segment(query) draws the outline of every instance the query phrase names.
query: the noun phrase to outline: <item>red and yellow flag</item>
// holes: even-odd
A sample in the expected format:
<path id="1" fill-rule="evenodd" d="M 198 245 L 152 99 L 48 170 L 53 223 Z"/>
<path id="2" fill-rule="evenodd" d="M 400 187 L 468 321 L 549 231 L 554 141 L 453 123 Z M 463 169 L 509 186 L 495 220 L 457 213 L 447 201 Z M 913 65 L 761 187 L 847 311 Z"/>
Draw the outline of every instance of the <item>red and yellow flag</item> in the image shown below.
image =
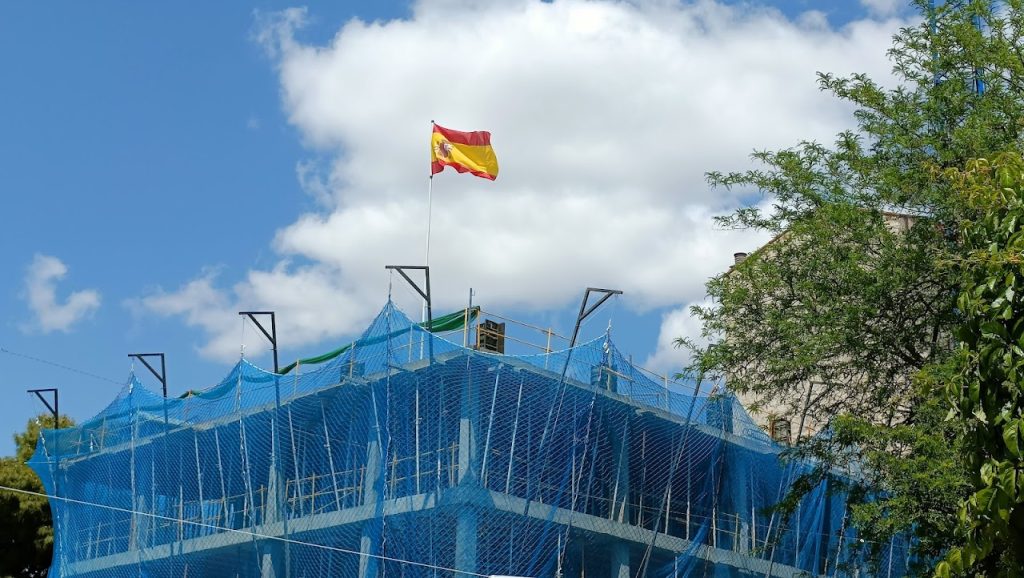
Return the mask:
<path id="1" fill-rule="evenodd" d="M 495 154 L 490 144 L 490 133 L 486 131 L 465 132 L 448 129 L 434 123 L 431 141 L 431 175 L 441 172 L 446 166 L 450 166 L 460 173 L 468 172 L 476 176 L 495 181 L 499 168 Z"/>

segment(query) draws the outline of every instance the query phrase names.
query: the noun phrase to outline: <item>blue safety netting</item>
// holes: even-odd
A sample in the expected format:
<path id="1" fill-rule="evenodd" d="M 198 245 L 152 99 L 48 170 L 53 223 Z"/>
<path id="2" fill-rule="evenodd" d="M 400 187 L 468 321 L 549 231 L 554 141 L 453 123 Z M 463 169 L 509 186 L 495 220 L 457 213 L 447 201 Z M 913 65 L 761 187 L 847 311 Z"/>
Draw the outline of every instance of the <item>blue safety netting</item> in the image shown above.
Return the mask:
<path id="1" fill-rule="evenodd" d="M 389 302 L 351 349 L 328 363 L 277 376 L 242 359 L 220 383 L 183 399 L 165 399 L 143 387 L 134 375 L 108 407 L 78 427 L 44 431 L 30 464 L 44 481 L 54 514 L 55 544 L 51 576 L 196 577 L 570 576 L 896 576 L 904 574 L 909 553 L 904 540 L 885 545 L 882 564 L 867 565 L 851 528 L 841 485 L 828 480 L 812 490 L 789 517 L 770 509 L 810 464 L 780 460 L 781 449 L 759 429 L 730 394 L 688 384 L 665 384 L 631 365 L 607 335 L 569 350 L 530 356 L 501 355 L 467 349 L 423 330 Z"/>

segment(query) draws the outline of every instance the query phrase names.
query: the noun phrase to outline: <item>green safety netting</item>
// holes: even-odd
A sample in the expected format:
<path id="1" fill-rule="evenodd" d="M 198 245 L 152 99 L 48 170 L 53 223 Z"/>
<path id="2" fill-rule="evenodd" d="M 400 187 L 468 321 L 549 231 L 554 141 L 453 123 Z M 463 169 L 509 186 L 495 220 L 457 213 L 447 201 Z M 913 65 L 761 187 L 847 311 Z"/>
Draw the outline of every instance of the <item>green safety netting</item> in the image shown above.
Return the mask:
<path id="1" fill-rule="evenodd" d="M 473 323 L 479 313 L 480 307 L 472 307 L 447 314 L 432 320 L 430 330 L 434 333 L 442 333 L 460 330 Z M 320 355 L 298 360 L 280 369 L 280 375 L 288 374 L 299 365 L 319 364 L 333 359 L 348 351 L 358 343 L 353 342 L 329 352 Z M 428 321 L 417 324 L 421 327 L 427 328 Z M 388 336 L 381 336 L 376 339 L 386 339 Z"/>

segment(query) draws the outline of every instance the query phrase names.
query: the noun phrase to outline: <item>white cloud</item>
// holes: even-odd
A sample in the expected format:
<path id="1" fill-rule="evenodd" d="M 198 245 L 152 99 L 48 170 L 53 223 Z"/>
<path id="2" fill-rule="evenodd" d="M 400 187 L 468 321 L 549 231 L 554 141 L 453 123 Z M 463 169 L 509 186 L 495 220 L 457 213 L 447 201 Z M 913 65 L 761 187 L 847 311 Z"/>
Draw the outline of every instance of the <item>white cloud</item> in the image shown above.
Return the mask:
<path id="1" fill-rule="evenodd" d="M 209 268 L 199 277 L 189 282 L 172 292 L 159 289 L 142 298 L 126 300 L 125 304 L 133 313 L 140 314 L 148 311 L 163 316 L 181 316 L 187 325 L 200 328 L 208 335 L 217 336 L 213 344 L 204 347 L 212 356 L 222 359 L 230 359 L 232 351 L 236 359 L 239 353 L 238 331 L 239 327 L 238 310 L 232 307 L 229 298 L 219 289 L 215 287 L 217 271 Z M 227 340 L 234 345 L 228 347 L 219 343 Z"/>
<path id="2" fill-rule="evenodd" d="M 273 244 L 281 259 L 270 271 L 254 270 L 229 289 L 215 287 L 207 276 L 197 280 L 225 303 L 285 310 L 291 340 L 299 345 L 357 330 L 382 302 L 387 280 L 384 264 L 421 264 L 425 227 L 429 120 L 460 130 L 490 130 L 502 171 L 496 183 L 447 172 L 434 178 L 431 271 L 438 308 L 461 306 L 468 286 L 491 308 L 539 310 L 569 304 L 584 286 L 605 285 L 625 289 L 627 304 L 640 310 L 702 300 L 704 279 L 728 267 L 733 251 L 751 249 L 766 239 L 753 233 L 716 231 L 710 217 L 735 209 L 749 191 L 711 190 L 704 182 L 704 171 L 746 168 L 752 149 L 788 147 L 805 138 L 827 141 L 852 123 L 848 106 L 817 90 L 815 71 L 866 72 L 885 82 L 891 67 L 884 54 L 900 21 L 863 20 L 836 30 L 812 13 L 790 22 L 776 10 L 727 6 L 707 0 L 689 4 L 566 0 L 475 3 L 467 0 L 430 0 L 417 3 L 410 19 L 371 23 L 349 20 L 326 46 L 304 44 L 295 36 L 306 18 L 303 9 L 261 16 L 257 36 L 277 66 L 285 112 L 315 155 L 330 162 L 303 161 L 296 173 L 322 206 L 279 231 Z M 147 308 L 165 315 L 183 315 L 208 335 L 204 352 L 217 358 L 237 354 L 237 330 L 196 319 L 209 298 L 183 289 L 145 298 Z M 147 300 L 152 297 L 193 303 L 175 310 Z"/>
<path id="3" fill-rule="evenodd" d="M 207 270 L 199 277 L 172 291 L 158 289 L 143 297 L 129 300 L 124 304 L 135 314 L 149 312 L 164 316 L 180 316 L 188 326 L 200 328 L 210 338 L 198 350 L 207 357 L 223 360 L 237 359 L 240 352 L 240 340 L 243 336 L 238 311 L 274 309 L 278 315 L 278 328 L 281 335 L 287 335 L 287 346 L 316 342 L 327 337 L 352 332 L 362 328 L 376 311 L 373 307 L 364 307 L 368 300 L 357 300 L 346 297 L 349 292 L 339 284 L 341 276 L 329 274 L 325 267 L 290 268 L 283 262 L 271 271 L 249 271 L 247 278 L 227 290 L 217 287 L 218 270 Z M 264 348 L 263 338 L 252 332 L 245 341 L 258 350 Z"/>
<path id="4" fill-rule="evenodd" d="M 886 17 L 895 15 L 901 12 L 908 4 L 903 0 L 860 0 L 861 5 L 867 9 L 870 13 L 880 17 Z"/>
<path id="5" fill-rule="evenodd" d="M 56 291 L 57 282 L 66 276 L 68 268 L 60 259 L 49 255 L 36 254 L 25 275 L 23 296 L 34 316 L 33 320 L 21 328 L 26 331 L 38 331 L 46 334 L 55 331 L 67 332 L 79 321 L 93 314 L 100 307 L 101 297 L 97 291 L 91 289 L 72 292 L 62 304 L 58 302 Z"/>
<path id="6" fill-rule="evenodd" d="M 707 345 L 707 341 L 702 335 L 702 327 L 700 321 L 691 314 L 690 308 L 695 305 L 706 307 L 711 304 L 707 301 L 690 303 L 665 313 L 662 318 L 656 349 L 646 360 L 643 365 L 653 371 L 673 375 L 680 372 L 692 360 L 688 348 L 676 346 L 677 339 L 684 338 L 699 346 Z"/>

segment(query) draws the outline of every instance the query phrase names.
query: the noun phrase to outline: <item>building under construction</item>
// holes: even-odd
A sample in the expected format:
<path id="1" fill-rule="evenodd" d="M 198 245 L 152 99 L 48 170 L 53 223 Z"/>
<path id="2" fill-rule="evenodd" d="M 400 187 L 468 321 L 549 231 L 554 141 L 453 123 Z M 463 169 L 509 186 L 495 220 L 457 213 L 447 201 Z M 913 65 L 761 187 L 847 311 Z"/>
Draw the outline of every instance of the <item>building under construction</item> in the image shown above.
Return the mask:
<path id="1" fill-rule="evenodd" d="M 809 464 L 780 460 L 781 450 L 722 389 L 657 380 L 630 364 L 607 335 L 565 350 L 518 356 L 498 352 L 497 335 L 484 334 L 483 347 L 466 347 L 425 330 L 389 302 L 359 339 L 318 364 L 301 364 L 276 374 L 242 360 L 220 384 L 179 399 L 167 399 L 144 388 L 134 377 L 103 412 L 74 428 L 44 431 L 31 465 L 45 482 L 54 516 L 55 544 L 51 577 L 397 577 L 544 576 L 628 578 L 678 576 L 902 576 L 908 556 L 904 542 L 881 545 L 881 564 L 865 565 L 848 521 L 845 497 L 838 484 L 826 481 L 808 493 L 793 516 L 770 510 Z"/>

